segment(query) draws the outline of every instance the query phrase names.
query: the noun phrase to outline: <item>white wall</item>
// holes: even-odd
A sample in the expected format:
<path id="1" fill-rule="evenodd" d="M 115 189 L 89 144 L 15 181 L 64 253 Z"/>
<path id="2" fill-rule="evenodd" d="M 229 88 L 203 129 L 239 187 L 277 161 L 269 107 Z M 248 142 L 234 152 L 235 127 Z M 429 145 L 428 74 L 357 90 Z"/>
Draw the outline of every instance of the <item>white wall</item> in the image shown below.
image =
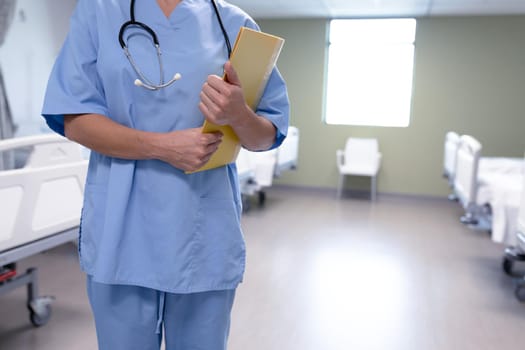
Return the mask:
<path id="1" fill-rule="evenodd" d="M 14 121 L 18 126 L 16 136 L 21 136 L 48 132 L 48 128 L 40 115 L 47 81 L 53 64 L 67 33 L 69 26 L 69 20 L 77 0 L 18 0 L 15 12 L 15 17 L 3 45 L 0 49 L 0 63 L 4 76 L 7 93 Z"/>

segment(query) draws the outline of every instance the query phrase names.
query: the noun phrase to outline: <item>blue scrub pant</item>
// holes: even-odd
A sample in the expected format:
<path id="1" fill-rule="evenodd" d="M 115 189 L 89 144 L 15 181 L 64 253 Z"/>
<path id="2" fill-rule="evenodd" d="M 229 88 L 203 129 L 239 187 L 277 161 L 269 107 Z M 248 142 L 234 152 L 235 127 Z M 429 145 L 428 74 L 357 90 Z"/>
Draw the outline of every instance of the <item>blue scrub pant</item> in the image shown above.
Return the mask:
<path id="1" fill-rule="evenodd" d="M 159 350 L 162 337 L 162 324 L 165 332 L 166 350 L 226 350 L 230 323 L 230 316 L 234 298 L 235 290 L 225 290 L 186 294 L 167 293 L 143 287 L 123 285 L 112 285 L 93 282 L 89 275 L 87 281 L 88 296 L 94 314 L 99 350 Z"/>

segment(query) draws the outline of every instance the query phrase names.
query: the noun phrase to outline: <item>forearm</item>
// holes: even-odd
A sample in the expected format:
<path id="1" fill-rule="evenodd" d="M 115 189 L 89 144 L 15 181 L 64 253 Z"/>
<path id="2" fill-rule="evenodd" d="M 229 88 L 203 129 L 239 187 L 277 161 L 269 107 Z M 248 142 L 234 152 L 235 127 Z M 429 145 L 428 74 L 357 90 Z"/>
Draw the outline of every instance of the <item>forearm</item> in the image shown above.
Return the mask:
<path id="1" fill-rule="evenodd" d="M 255 151 L 267 150 L 274 144 L 276 137 L 276 128 L 270 121 L 263 117 L 258 115 L 247 107 L 245 114 L 242 118 L 238 118 L 239 122 L 231 125 L 238 136 L 242 145 L 248 150 Z"/>
<path id="2" fill-rule="evenodd" d="M 161 134 L 137 130 L 121 125 L 102 115 L 94 114 L 84 114 L 80 115 L 69 115 L 64 117 L 64 128 L 66 137 L 82 145 L 99 153 L 112 157 L 127 159 L 150 159 L 161 158 L 159 151 L 159 146 Z"/>
<path id="3" fill-rule="evenodd" d="M 102 115 L 94 114 L 84 114 L 66 116 L 64 126 L 66 137 L 87 147 L 99 153 L 112 157 L 135 160 L 156 159 L 163 161 L 177 168 L 187 171 L 193 171 L 205 164 L 217 149 L 221 141 L 222 135 L 218 133 L 203 134 L 199 128 L 171 131 L 164 133 L 158 133 L 142 131 L 121 125 Z"/>

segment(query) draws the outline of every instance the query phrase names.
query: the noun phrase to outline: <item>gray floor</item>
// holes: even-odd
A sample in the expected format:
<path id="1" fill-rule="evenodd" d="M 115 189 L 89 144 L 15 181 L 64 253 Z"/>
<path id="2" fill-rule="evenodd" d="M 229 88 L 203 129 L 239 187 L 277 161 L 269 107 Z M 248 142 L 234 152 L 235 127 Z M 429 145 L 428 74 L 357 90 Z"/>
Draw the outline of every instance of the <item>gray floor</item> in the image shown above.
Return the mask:
<path id="1" fill-rule="evenodd" d="M 374 350 L 525 349 L 525 304 L 521 304 L 513 297 L 513 280 L 502 273 L 500 265 L 503 247 L 492 243 L 487 233 L 472 231 L 457 222 L 461 212 L 457 204 L 443 200 L 380 196 L 376 202 L 346 196 L 340 200 L 335 200 L 335 192 L 310 191 L 272 187 L 268 194 L 265 208 L 254 207 L 242 217 L 248 248 L 248 260 L 245 280 L 238 291 L 233 313 L 229 350 Z M 0 349 L 48 350 L 67 349 L 96 349 L 94 329 L 84 289 L 84 276 L 79 272 L 75 245 L 69 244 L 19 262 L 19 270 L 36 265 L 39 269 L 41 294 L 55 296 L 52 319 L 43 327 L 36 329 L 30 325 L 25 307 L 25 290 L 21 289 L 0 297 Z"/>

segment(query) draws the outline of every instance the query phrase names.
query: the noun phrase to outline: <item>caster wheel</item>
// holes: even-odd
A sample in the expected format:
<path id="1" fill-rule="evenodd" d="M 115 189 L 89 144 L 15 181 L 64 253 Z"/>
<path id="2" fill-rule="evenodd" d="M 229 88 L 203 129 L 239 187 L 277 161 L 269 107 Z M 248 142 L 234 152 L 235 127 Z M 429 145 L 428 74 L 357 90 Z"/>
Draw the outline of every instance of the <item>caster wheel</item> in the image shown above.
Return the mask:
<path id="1" fill-rule="evenodd" d="M 260 207 L 264 206 L 266 199 L 266 193 L 262 191 L 258 192 L 258 201 Z"/>
<path id="2" fill-rule="evenodd" d="M 45 325 L 49 320 L 51 316 L 51 307 L 50 305 L 46 305 L 42 312 L 38 313 L 34 311 L 30 308 L 30 320 L 33 325 L 33 326 L 38 327 Z"/>
<path id="3" fill-rule="evenodd" d="M 502 266 L 503 270 L 507 275 L 512 276 L 513 262 L 512 260 L 506 257 L 503 258 Z"/>

